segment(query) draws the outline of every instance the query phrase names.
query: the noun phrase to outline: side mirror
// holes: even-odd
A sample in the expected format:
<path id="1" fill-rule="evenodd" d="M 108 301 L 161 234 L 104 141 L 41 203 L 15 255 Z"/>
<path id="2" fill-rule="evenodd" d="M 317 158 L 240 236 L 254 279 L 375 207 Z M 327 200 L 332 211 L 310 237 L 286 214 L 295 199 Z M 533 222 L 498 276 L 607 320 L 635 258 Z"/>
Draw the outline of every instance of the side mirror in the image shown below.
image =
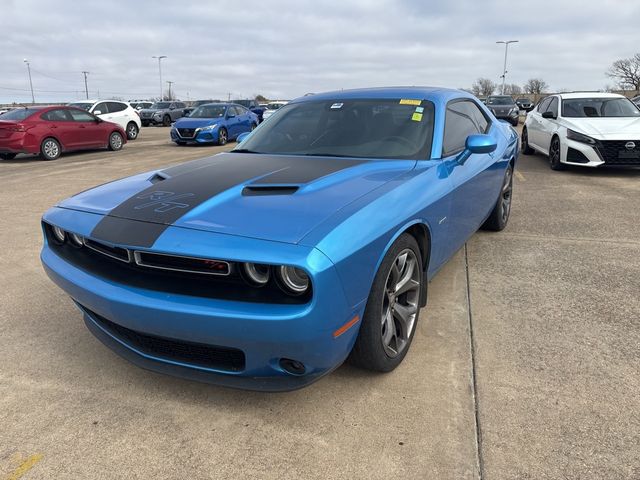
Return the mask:
<path id="1" fill-rule="evenodd" d="M 233 114 L 228 114 L 227 113 L 226 118 L 229 119 L 235 118 L 235 115 Z"/>
<path id="2" fill-rule="evenodd" d="M 96 124 L 97 123 L 101 123 L 104 121 L 101 118 L 97 117 L 95 119 Z"/>
<path id="3" fill-rule="evenodd" d="M 558 117 L 553 112 L 549 111 L 546 111 L 542 113 L 542 117 L 548 119 L 555 119 Z"/>
<path id="4" fill-rule="evenodd" d="M 496 142 L 490 135 L 482 134 L 474 134 L 468 136 L 466 140 L 465 145 L 466 150 L 473 154 L 483 154 L 490 153 L 496 150 L 497 146 Z"/>
<path id="5" fill-rule="evenodd" d="M 99 115 L 103 113 L 99 110 L 96 110 L 92 113 L 95 115 Z"/>
<path id="6" fill-rule="evenodd" d="M 245 140 L 250 134 L 250 132 L 244 132 L 237 136 L 236 143 L 238 143 L 238 144 Z"/>

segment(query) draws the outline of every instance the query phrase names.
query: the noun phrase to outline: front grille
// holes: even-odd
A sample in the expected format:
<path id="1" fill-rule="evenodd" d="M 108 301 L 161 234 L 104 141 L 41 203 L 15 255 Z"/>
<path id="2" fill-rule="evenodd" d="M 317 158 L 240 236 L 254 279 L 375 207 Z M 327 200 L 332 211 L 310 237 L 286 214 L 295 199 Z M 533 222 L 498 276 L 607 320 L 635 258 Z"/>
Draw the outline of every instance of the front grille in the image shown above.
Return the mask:
<path id="1" fill-rule="evenodd" d="M 153 116 L 153 112 L 141 112 L 140 114 L 141 118 L 151 118 Z"/>
<path id="2" fill-rule="evenodd" d="M 164 359 L 202 367 L 235 372 L 245 370 L 245 355 L 243 351 L 238 349 L 186 341 L 177 340 L 138 332 L 119 325 L 82 306 L 95 322 L 114 337 L 142 353 Z"/>
<path id="3" fill-rule="evenodd" d="M 193 138 L 195 135 L 195 128 L 177 128 L 179 135 L 183 138 Z"/>
<path id="4" fill-rule="evenodd" d="M 273 304 L 304 304 L 310 301 L 313 295 L 311 287 L 304 295 L 298 296 L 287 295 L 272 281 L 262 287 L 255 287 L 247 283 L 242 277 L 238 263 L 217 260 L 211 260 L 151 253 L 135 251 L 135 255 L 131 254 L 131 261 L 126 261 L 124 255 L 119 256 L 112 253 L 132 252 L 122 247 L 109 247 L 101 242 L 85 238 L 85 247 L 91 245 L 99 248 L 77 248 L 68 243 L 58 244 L 53 237 L 50 226 L 45 223 L 44 228 L 49 248 L 70 264 L 88 273 L 117 284 L 136 288 L 194 297 L 209 298 L 242 302 Z"/>
<path id="5" fill-rule="evenodd" d="M 610 140 L 603 141 L 598 141 L 596 147 L 600 156 L 605 163 L 609 165 L 632 166 L 636 165 L 640 167 L 640 140 L 631 141 L 631 140 L 614 141 Z M 635 143 L 635 148 L 630 150 L 625 147 L 630 142 Z"/>

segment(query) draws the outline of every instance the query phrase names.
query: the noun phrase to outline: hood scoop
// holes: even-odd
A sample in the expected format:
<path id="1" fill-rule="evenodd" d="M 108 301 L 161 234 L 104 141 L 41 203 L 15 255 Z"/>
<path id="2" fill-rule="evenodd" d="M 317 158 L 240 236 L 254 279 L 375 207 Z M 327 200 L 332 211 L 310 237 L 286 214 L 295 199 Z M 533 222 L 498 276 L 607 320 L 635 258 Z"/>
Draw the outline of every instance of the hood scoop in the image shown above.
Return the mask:
<path id="1" fill-rule="evenodd" d="M 155 173 L 147 180 L 149 181 L 153 184 L 155 184 L 167 179 L 171 177 L 167 174 L 161 171 L 160 171 Z"/>
<path id="2" fill-rule="evenodd" d="M 253 185 L 245 186 L 242 191 L 242 196 L 263 196 L 286 195 L 292 195 L 299 189 L 299 185 L 276 185 L 270 184 L 268 185 Z"/>

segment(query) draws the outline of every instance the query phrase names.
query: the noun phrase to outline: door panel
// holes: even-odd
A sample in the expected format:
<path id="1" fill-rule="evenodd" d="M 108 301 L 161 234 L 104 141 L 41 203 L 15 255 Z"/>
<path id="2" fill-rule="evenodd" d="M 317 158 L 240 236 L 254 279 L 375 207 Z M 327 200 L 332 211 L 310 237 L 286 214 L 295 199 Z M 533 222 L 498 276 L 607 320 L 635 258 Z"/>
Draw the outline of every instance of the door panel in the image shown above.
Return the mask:
<path id="1" fill-rule="evenodd" d="M 93 148 L 106 146 L 107 141 L 107 136 L 105 133 L 105 123 L 97 123 L 95 117 L 87 112 L 76 110 L 70 110 L 69 112 L 71 115 L 77 128 L 79 144 L 84 148 Z"/>

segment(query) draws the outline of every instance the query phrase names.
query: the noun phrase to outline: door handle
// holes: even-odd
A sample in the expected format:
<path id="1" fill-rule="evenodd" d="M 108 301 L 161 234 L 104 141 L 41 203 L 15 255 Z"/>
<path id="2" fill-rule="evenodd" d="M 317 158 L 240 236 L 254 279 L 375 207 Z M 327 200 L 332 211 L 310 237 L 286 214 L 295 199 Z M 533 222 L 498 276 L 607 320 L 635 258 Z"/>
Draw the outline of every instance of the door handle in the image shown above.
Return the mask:
<path id="1" fill-rule="evenodd" d="M 52 129 L 56 129 L 59 127 L 56 125 L 51 125 L 50 128 Z"/>

